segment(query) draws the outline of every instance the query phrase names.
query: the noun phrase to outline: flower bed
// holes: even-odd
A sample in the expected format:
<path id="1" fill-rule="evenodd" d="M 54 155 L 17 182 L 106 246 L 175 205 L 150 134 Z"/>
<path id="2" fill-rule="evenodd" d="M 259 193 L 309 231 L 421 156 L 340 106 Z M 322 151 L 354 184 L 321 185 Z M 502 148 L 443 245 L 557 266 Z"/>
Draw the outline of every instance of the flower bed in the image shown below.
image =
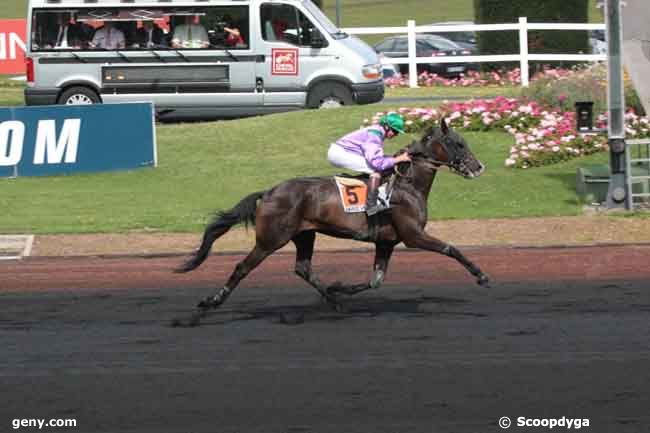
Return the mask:
<path id="1" fill-rule="evenodd" d="M 490 100 L 473 100 L 461 103 L 453 102 L 444 104 L 437 108 L 400 108 L 396 111 L 403 115 L 406 121 L 407 132 L 417 133 L 430 126 L 435 126 L 443 116 L 451 126 L 459 130 L 477 131 L 503 130 L 514 136 L 515 143 L 505 161 L 506 166 L 516 168 L 525 168 L 553 164 L 580 156 L 591 154 L 609 149 L 606 136 L 581 134 L 575 131 L 575 113 L 562 111 L 543 106 L 537 103 L 513 98 L 498 97 Z M 639 138 L 650 138 L 650 123 L 647 118 L 638 116 L 629 111 L 626 115 L 626 132 L 628 137 Z M 364 124 L 377 123 L 380 116 L 386 113 L 377 113 L 373 118 L 364 120 Z M 602 115 L 597 118 L 597 127 L 602 128 L 606 127 L 606 117 Z"/>
<path id="2" fill-rule="evenodd" d="M 486 72 L 470 71 L 465 74 L 461 74 L 458 78 L 446 78 L 433 73 L 424 72 L 418 75 L 418 86 L 423 87 L 467 87 L 500 86 L 521 86 L 521 76 L 519 67 L 511 70 L 506 70 Z M 542 79 L 556 79 L 570 75 L 572 71 L 565 69 L 556 69 L 546 68 L 531 77 L 531 81 Z M 389 88 L 409 87 L 409 78 L 407 74 L 402 75 L 385 79 L 385 85 Z"/>

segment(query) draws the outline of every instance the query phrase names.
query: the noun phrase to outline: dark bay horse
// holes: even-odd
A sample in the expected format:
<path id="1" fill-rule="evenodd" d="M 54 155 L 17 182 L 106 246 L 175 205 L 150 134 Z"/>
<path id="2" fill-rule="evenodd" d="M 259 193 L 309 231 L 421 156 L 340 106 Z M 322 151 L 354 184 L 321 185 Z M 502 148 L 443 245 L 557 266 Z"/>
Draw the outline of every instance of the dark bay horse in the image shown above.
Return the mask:
<path id="1" fill-rule="evenodd" d="M 295 272 L 312 286 L 333 305 L 338 306 L 337 294 L 351 295 L 369 289 L 376 289 L 382 284 L 394 246 L 402 242 L 408 247 L 433 251 L 454 258 L 472 274 L 482 286 L 488 286 L 488 277 L 456 248 L 427 234 L 424 229 L 427 221 L 427 200 L 438 169 L 445 167 L 466 178 L 476 178 L 484 171 L 484 167 L 475 157 L 462 137 L 448 127 L 443 119 L 439 127 L 428 128 L 419 141 L 413 141 L 407 150 L 412 159 L 412 163 L 402 163 L 400 168 L 409 175 L 398 176 L 394 186 L 390 211 L 380 214 L 377 233 L 373 240 L 376 246 L 373 277 L 368 283 L 348 286 L 337 284 L 327 287 L 313 274 L 311 264 L 316 232 L 340 238 L 362 239 L 368 228 L 366 213 L 345 213 L 340 202 L 339 193 L 332 177 L 297 178 L 283 182 L 266 191 L 255 192 L 246 197 L 229 211 L 219 213 L 205 230 L 200 247 L 177 272 L 188 272 L 198 267 L 208 256 L 213 242 L 238 223 L 254 224 L 256 233 L 256 245 L 246 258 L 238 264 L 225 285 L 198 305 L 203 310 L 215 308 L 222 304 L 242 280 L 268 256 L 291 241 L 296 247 Z"/>

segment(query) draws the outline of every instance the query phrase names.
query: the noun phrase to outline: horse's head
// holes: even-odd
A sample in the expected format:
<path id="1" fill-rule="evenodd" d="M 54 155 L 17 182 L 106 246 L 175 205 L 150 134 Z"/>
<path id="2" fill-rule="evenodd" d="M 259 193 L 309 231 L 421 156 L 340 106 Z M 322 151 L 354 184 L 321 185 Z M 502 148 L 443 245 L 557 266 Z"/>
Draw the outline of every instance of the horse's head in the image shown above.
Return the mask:
<path id="1" fill-rule="evenodd" d="M 441 119 L 439 128 L 432 127 L 426 130 L 419 142 L 414 142 L 408 151 L 415 157 L 420 157 L 435 165 L 447 166 L 453 171 L 466 178 L 474 178 L 480 176 L 486 167 L 478 160 L 470 149 L 465 140 L 458 134 L 447 126 L 446 120 Z"/>

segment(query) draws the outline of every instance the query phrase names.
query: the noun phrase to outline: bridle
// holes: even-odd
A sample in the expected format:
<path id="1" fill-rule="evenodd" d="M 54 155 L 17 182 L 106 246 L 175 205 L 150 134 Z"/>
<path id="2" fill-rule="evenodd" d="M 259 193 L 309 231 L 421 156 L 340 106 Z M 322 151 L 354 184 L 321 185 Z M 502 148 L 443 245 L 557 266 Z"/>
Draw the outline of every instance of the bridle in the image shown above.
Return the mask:
<path id="1" fill-rule="evenodd" d="M 451 171 L 459 173 L 462 173 L 465 165 L 461 152 L 452 152 L 450 149 L 451 147 L 448 141 L 450 139 L 448 135 L 443 135 L 443 137 L 438 141 L 445 151 L 448 157 L 449 161 L 441 161 L 433 158 L 420 151 L 412 151 L 406 150 L 412 159 L 417 159 L 419 163 L 424 165 L 433 170 L 438 170 L 442 167 L 446 167 Z M 398 177 L 413 178 L 413 162 L 409 162 L 406 173 L 401 173 L 399 166 L 400 164 L 395 165 L 394 171 Z"/>

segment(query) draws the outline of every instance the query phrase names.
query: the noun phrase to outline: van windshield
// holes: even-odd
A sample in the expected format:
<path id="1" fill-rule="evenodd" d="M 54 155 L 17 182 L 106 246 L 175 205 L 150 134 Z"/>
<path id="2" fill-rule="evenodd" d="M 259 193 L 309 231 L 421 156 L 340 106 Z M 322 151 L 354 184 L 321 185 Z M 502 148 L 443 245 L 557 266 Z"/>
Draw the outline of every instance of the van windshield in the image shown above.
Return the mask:
<path id="1" fill-rule="evenodd" d="M 303 5 L 319 23 L 323 27 L 326 32 L 332 35 L 337 35 L 339 34 L 347 36 L 345 33 L 341 32 L 331 20 L 316 6 L 309 0 L 304 0 Z"/>

